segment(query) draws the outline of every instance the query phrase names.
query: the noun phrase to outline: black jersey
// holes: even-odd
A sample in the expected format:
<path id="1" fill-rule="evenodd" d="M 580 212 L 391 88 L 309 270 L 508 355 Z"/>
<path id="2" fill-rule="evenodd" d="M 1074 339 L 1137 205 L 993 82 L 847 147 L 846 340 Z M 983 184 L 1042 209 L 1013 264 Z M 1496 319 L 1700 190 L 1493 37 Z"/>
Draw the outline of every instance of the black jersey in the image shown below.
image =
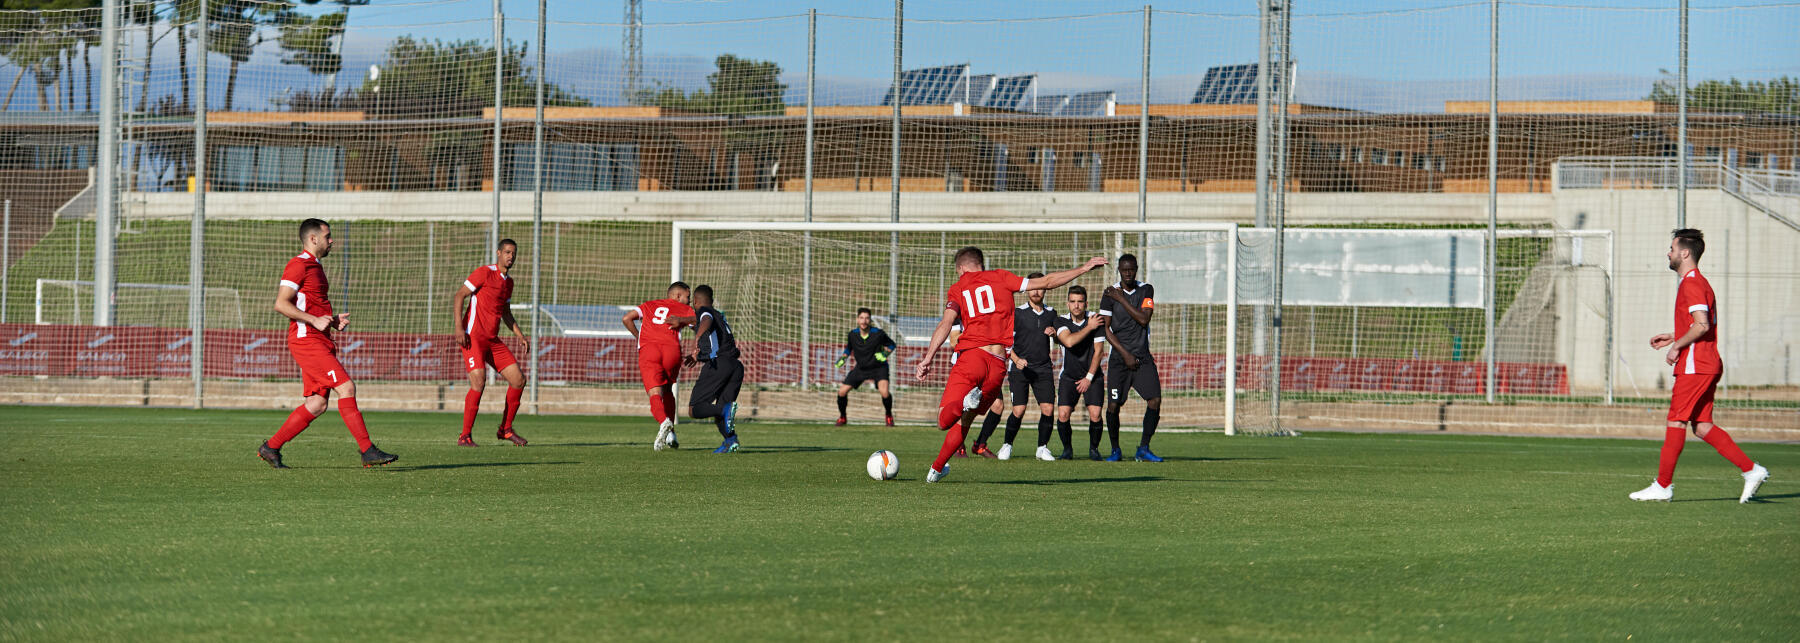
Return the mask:
<path id="1" fill-rule="evenodd" d="M 844 353 L 853 357 L 857 368 L 869 369 L 887 366 L 887 362 L 876 358 L 877 352 L 892 352 L 897 344 L 880 328 L 871 326 L 866 336 L 858 329 L 849 330 Z"/>
<path id="2" fill-rule="evenodd" d="M 735 341 L 735 337 L 727 321 L 724 313 L 711 306 L 703 306 L 696 310 L 698 319 L 712 318 L 712 324 L 706 334 L 697 337 L 697 346 L 702 360 L 737 359 L 740 354 Z"/>
<path id="3" fill-rule="evenodd" d="M 1018 306 L 1014 313 L 1013 352 L 1026 361 L 1029 367 L 1051 367 L 1050 348 L 1051 338 L 1045 334 L 1045 329 L 1055 329 L 1058 316 L 1054 309 L 1047 306 L 1040 312 L 1034 312 L 1029 304 Z"/>
<path id="4" fill-rule="evenodd" d="M 1077 343 L 1073 346 L 1066 346 L 1064 352 L 1063 377 L 1078 379 L 1085 377 L 1095 353 L 1096 347 L 1105 342 L 1105 335 L 1103 329 L 1095 329 L 1086 340 Z M 1098 323 L 1098 314 L 1089 312 L 1087 318 L 1078 322 L 1066 317 L 1058 317 L 1056 321 L 1058 335 L 1077 333 L 1087 329 L 1089 325 Z"/>
<path id="5" fill-rule="evenodd" d="M 1150 333 L 1147 327 L 1138 323 L 1134 318 L 1119 308 L 1119 303 L 1112 298 L 1103 295 L 1099 314 L 1107 316 L 1114 335 L 1119 341 L 1121 349 L 1126 350 L 1139 359 L 1152 359 L 1149 345 Z M 1120 283 L 1115 283 L 1112 287 L 1121 289 L 1130 305 L 1146 311 L 1154 309 L 1154 289 L 1149 283 L 1138 282 L 1136 289 L 1124 290 Z"/>

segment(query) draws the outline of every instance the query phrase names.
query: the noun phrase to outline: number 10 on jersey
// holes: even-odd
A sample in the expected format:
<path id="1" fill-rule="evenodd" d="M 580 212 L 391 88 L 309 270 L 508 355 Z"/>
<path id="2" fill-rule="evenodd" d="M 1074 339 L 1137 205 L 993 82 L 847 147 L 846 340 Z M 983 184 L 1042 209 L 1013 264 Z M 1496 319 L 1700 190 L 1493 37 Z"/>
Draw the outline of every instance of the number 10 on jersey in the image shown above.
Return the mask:
<path id="1" fill-rule="evenodd" d="M 997 308 L 993 290 L 991 285 L 984 285 L 972 291 L 964 290 L 962 294 L 965 301 L 965 317 L 974 317 L 980 314 L 994 313 Z"/>

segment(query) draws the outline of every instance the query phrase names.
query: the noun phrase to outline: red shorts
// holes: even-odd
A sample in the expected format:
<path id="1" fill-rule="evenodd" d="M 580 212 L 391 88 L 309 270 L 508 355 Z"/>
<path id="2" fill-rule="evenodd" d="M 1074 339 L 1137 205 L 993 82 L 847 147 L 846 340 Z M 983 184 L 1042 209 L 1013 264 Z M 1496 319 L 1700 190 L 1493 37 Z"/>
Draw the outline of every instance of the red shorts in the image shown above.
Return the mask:
<path id="1" fill-rule="evenodd" d="M 325 395 L 333 389 L 353 380 L 337 359 L 335 345 L 322 342 L 290 340 L 288 346 L 290 353 L 300 369 L 303 389 L 302 396 Z"/>
<path id="2" fill-rule="evenodd" d="M 957 359 L 948 376 L 945 390 L 940 402 L 940 409 L 958 409 L 965 412 L 972 409 L 987 409 L 1000 397 L 1000 388 L 1007 374 L 1007 364 L 1004 359 L 980 349 L 968 349 L 957 354 Z M 968 404 L 968 399 L 975 390 L 980 392 L 980 401 L 972 406 Z M 940 429 L 949 428 L 941 425 Z"/>
<path id="3" fill-rule="evenodd" d="M 679 347 L 664 344 L 645 344 L 638 348 L 640 372 L 646 390 L 658 387 L 666 387 L 676 382 L 682 363 Z"/>
<path id="4" fill-rule="evenodd" d="M 464 360 L 465 371 L 474 371 L 480 369 L 485 365 L 490 365 L 497 371 L 503 371 L 508 367 L 518 363 L 508 347 L 497 337 L 484 337 L 470 336 L 470 346 L 461 350 Z"/>
<path id="5" fill-rule="evenodd" d="M 1669 422 L 1701 422 L 1712 423 L 1715 388 L 1721 374 L 1676 375 L 1672 391 L 1670 408 L 1667 418 Z"/>

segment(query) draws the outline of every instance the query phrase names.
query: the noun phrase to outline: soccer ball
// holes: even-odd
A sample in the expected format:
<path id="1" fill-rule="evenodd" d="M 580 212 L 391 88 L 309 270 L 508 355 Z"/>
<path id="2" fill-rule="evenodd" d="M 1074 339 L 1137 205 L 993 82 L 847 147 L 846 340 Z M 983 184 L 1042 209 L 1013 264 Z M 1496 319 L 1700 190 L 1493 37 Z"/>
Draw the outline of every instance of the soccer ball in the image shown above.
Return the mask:
<path id="1" fill-rule="evenodd" d="M 869 457 L 866 468 L 869 476 L 873 479 L 879 481 L 892 479 L 896 476 L 898 469 L 898 463 L 897 456 L 890 451 L 882 450 L 874 453 Z"/>

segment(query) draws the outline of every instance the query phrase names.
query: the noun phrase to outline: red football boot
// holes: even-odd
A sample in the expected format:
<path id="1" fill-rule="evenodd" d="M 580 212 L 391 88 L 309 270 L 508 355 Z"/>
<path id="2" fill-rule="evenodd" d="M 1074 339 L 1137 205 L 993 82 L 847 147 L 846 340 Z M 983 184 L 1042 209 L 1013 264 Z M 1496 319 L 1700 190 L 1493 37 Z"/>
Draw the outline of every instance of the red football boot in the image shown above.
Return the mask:
<path id="1" fill-rule="evenodd" d="M 496 439 L 511 441 L 515 446 L 524 446 L 529 443 L 525 438 L 510 430 L 502 428 L 497 430 Z"/>
<path id="2" fill-rule="evenodd" d="M 474 447 L 478 446 L 473 440 L 471 435 L 466 435 L 466 434 L 459 437 L 457 441 L 457 446 L 468 447 Z"/>

